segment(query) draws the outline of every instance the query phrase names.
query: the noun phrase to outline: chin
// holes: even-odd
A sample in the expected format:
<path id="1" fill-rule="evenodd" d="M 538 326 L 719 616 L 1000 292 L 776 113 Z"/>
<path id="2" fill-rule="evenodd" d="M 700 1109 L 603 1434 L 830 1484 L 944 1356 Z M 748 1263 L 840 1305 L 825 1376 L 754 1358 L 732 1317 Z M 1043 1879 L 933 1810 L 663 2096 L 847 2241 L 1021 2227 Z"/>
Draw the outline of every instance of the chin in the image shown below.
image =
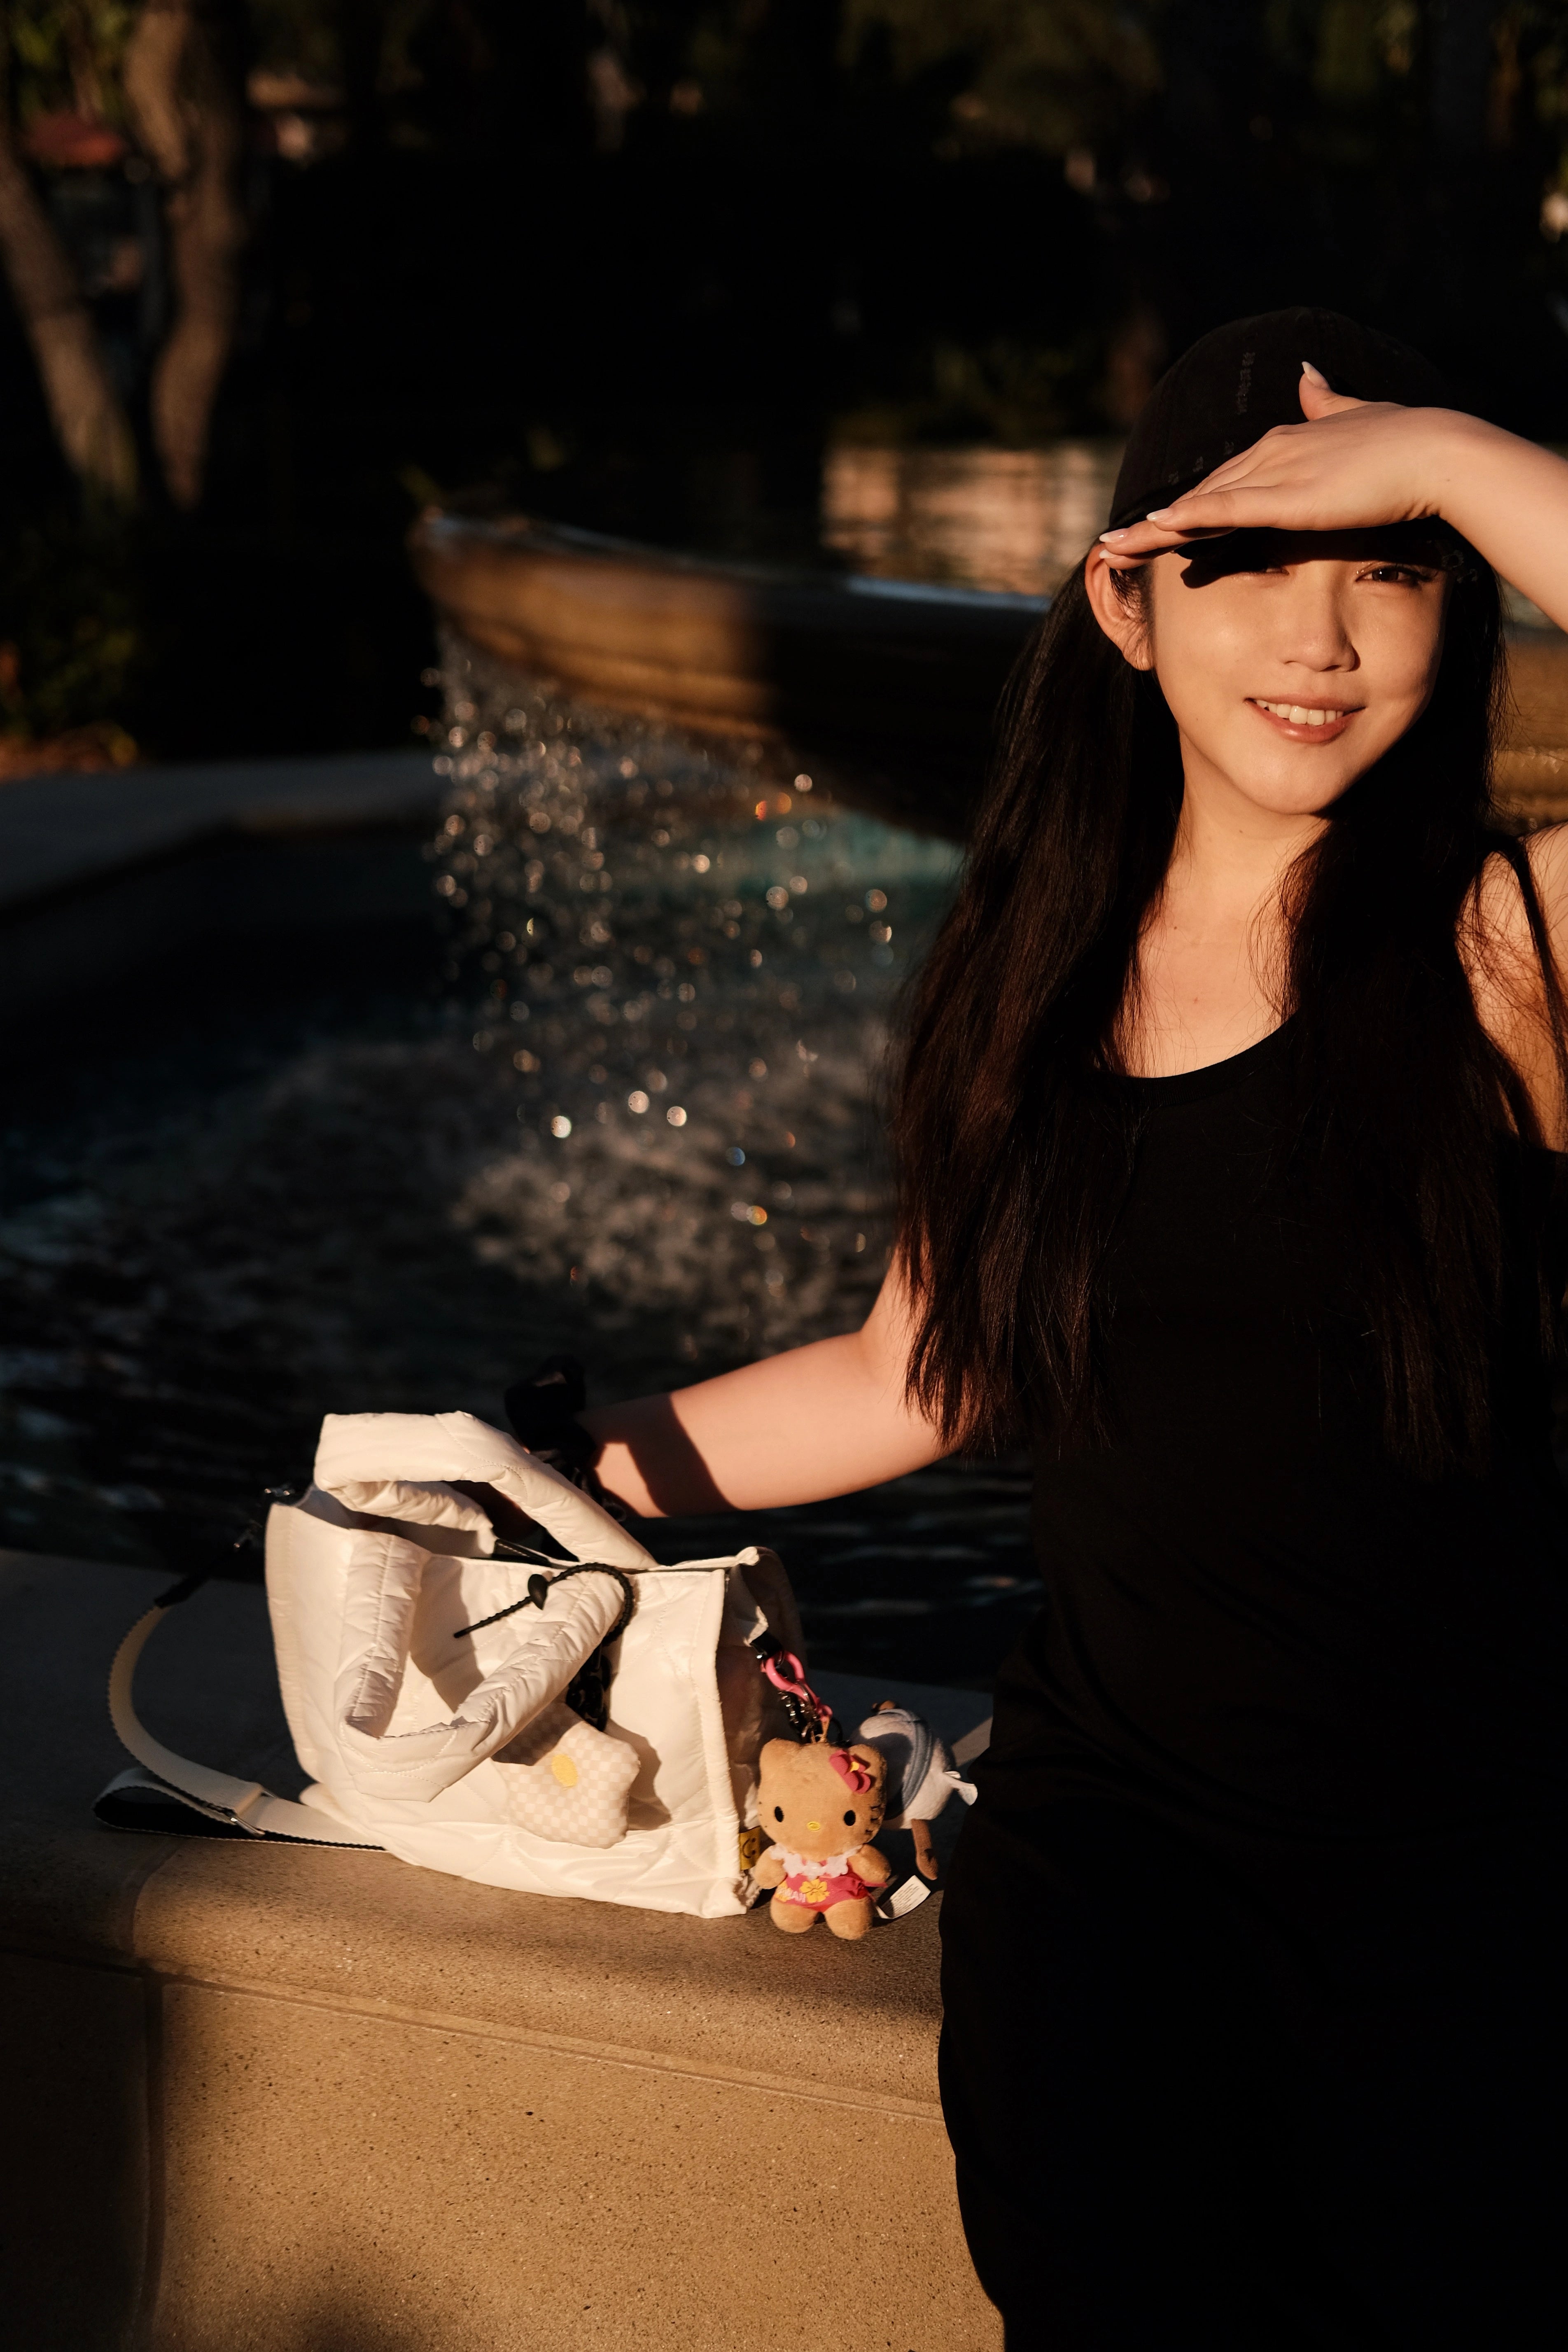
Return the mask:
<path id="1" fill-rule="evenodd" d="M 1307 771 L 1261 777 L 1243 772 L 1235 777 L 1237 789 L 1260 810 L 1275 815 L 1306 817 L 1321 814 L 1333 805 L 1351 787 L 1361 772 L 1328 773 L 1308 755 Z"/>

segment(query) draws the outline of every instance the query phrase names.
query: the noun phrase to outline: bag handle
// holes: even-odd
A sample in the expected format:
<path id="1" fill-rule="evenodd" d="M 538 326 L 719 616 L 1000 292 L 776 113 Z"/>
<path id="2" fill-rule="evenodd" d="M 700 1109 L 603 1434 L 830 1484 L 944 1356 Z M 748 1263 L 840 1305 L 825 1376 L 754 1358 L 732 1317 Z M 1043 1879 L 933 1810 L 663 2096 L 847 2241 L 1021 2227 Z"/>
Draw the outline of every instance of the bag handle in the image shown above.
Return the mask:
<path id="1" fill-rule="evenodd" d="M 136 1813 L 152 1814 L 159 1793 L 171 1795 L 229 1834 L 372 1851 L 383 1850 L 362 1833 L 336 1826 L 325 1813 L 272 1794 L 258 1782 L 244 1780 L 183 1758 L 153 1738 L 140 1721 L 134 1703 L 134 1672 L 143 1648 L 172 1609 L 185 1601 L 206 1577 L 187 1578 L 167 1591 L 134 1623 L 120 1643 L 110 1667 L 108 1696 L 111 1720 L 121 1743 L 143 1769 L 119 1773 L 97 1799 L 93 1811 L 108 1827 L 142 1827 Z"/>
<path id="2" fill-rule="evenodd" d="M 558 1472 L 529 1453 L 516 1440 L 464 1412 L 437 1414 L 369 1413 L 325 1416 L 313 1474 L 315 1484 L 359 1513 L 474 1528 L 476 1508 L 467 1496 L 440 1493 L 457 1481 L 491 1485 L 548 1532 L 574 1559 L 630 1570 L 655 1570 L 659 1564 L 628 1530 Z"/>
<path id="3" fill-rule="evenodd" d="M 625 1588 L 619 1573 L 608 1568 L 595 1575 L 586 1562 L 550 1581 L 536 1621 L 516 1628 L 516 1644 L 446 1718 L 399 1732 L 390 1729 L 405 1678 L 422 1586 L 433 1556 L 416 1541 L 384 1529 L 356 1533 L 350 1550 L 333 1710 L 336 1746 L 350 1780 L 363 1795 L 428 1801 L 507 1744 L 552 1701 L 561 1696 L 589 1657 L 622 1626 Z M 496 1616 L 510 1616 L 532 1600 L 529 1596 Z M 476 1629 L 466 1625 L 453 1634 L 469 1635 Z"/>

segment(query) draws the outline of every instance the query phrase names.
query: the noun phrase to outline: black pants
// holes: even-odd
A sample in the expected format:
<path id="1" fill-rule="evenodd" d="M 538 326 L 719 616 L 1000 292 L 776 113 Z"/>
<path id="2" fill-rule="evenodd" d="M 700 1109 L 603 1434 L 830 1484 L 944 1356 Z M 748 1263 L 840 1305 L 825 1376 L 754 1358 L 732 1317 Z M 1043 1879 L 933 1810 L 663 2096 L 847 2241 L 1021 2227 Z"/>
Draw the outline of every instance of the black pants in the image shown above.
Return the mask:
<path id="1" fill-rule="evenodd" d="M 1568 2344 L 1568 2215 L 1563 2152 L 1568 2120 L 1562 2019 L 1568 2004 L 1561 1842 L 1542 1833 L 1472 1842 L 1449 1858 L 1419 1853 L 1410 1894 L 1402 1889 L 1408 1853 L 1298 1851 L 1270 1859 L 1212 1853 L 1114 1802 L 1070 1795 L 1037 1812 L 1008 1815 L 980 1805 L 965 1827 L 943 1907 L 942 2093 L 966 2232 L 982 2284 L 1005 2317 L 1007 2352 L 1529 2352 Z"/>

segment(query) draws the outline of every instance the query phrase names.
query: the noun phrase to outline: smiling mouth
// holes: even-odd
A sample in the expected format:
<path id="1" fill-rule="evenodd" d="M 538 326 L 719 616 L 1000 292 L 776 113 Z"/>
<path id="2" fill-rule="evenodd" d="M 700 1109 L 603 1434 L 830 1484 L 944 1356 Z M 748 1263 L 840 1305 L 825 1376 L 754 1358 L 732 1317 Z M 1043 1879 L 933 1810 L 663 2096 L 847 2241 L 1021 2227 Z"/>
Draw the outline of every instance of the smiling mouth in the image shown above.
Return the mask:
<path id="1" fill-rule="evenodd" d="M 1260 711 L 1287 725 L 1320 730 L 1328 729 L 1337 730 L 1355 712 L 1352 707 L 1316 707 L 1255 698 L 1248 698 Z"/>

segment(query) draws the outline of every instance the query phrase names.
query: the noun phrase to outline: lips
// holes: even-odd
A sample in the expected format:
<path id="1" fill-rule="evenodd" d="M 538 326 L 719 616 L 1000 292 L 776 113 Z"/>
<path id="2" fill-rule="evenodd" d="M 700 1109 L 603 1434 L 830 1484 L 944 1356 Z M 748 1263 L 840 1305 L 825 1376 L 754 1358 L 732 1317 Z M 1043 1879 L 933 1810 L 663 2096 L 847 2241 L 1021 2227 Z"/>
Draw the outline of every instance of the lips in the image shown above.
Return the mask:
<path id="1" fill-rule="evenodd" d="M 1288 701 L 1249 698 L 1252 705 L 1278 730 L 1297 740 L 1323 741 L 1333 740 L 1342 734 L 1355 712 L 1354 707 L 1303 705 Z"/>

